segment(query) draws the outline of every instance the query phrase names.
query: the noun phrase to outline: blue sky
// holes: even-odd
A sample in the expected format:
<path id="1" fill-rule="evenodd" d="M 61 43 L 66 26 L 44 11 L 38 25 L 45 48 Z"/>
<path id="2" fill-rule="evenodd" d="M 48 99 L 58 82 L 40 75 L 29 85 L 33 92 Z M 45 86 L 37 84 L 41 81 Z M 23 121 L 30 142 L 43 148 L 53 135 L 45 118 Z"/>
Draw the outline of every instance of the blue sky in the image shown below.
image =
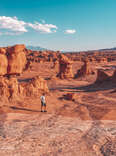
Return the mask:
<path id="1" fill-rule="evenodd" d="M 116 1 L 114 0 L 22 0 L 18 1 L 14 0 L 11 1 L 7 0 L 0 0 L 0 46 L 4 46 L 18 44 L 23 43 L 29 45 L 39 46 L 55 50 L 79 51 L 105 48 L 116 47 Z"/>

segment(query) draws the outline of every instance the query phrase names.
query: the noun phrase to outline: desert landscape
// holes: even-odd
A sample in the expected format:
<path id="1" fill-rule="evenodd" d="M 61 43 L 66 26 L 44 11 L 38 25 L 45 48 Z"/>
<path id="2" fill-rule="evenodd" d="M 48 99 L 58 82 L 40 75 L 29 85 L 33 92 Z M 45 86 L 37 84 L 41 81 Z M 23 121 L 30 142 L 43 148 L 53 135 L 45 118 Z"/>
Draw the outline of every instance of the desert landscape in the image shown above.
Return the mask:
<path id="1" fill-rule="evenodd" d="M 52 51 L 48 50 L 40 51 L 34 51 L 26 48 L 26 45 L 21 44 L 0 48 L 0 155 L 7 156 L 82 156 L 116 156 L 116 50 L 103 50 L 83 52 L 71 52 L 63 53 L 59 51 Z M 41 105 L 40 96 L 45 92 L 47 107 L 47 112 L 41 112 Z"/>

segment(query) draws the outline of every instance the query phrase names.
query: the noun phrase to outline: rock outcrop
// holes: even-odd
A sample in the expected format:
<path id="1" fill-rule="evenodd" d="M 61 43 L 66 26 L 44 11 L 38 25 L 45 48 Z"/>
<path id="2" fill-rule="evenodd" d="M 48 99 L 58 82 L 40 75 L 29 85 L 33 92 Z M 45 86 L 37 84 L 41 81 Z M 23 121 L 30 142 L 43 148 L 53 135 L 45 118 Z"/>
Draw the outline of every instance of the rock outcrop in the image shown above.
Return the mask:
<path id="1" fill-rule="evenodd" d="M 104 63 L 108 62 L 107 58 L 103 57 L 97 57 L 96 59 L 98 63 L 103 63 L 106 62 Z"/>
<path id="2" fill-rule="evenodd" d="M 0 76 L 5 75 L 7 74 L 8 60 L 6 56 L 6 55 L 0 53 Z"/>
<path id="3" fill-rule="evenodd" d="M 31 82 L 26 83 L 23 87 L 24 89 L 24 93 L 22 93 L 26 96 L 38 96 L 39 94 L 45 92 L 43 93 L 48 93 L 49 91 L 47 84 L 45 80 L 39 76 L 37 76 L 33 78 L 29 81 Z"/>
<path id="4" fill-rule="evenodd" d="M 24 68 L 25 68 L 26 62 L 25 47 L 24 45 L 16 45 L 11 47 L 5 48 L 0 48 L 0 75 L 2 76 L 7 75 L 20 74 L 22 73 Z"/>
<path id="5" fill-rule="evenodd" d="M 101 69 L 99 69 L 97 70 L 97 74 L 96 83 L 98 83 L 108 81 L 110 80 L 110 76 Z"/>
<path id="6" fill-rule="evenodd" d="M 24 69 L 28 68 L 30 65 L 26 59 L 25 49 L 26 51 L 26 49 L 24 45 L 15 45 L 15 46 L 4 48 L 0 48 L 0 97 L 1 97 L 0 99 L 8 101 L 11 100 L 15 100 L 20 99 L 23 97 L 35 95 L 38 95 L 43 92 L 46 93 L 50 92 L 49 91 L 46 81 L 42 78 L 38 76 L 34 78 L 31 79 L 29 83 L 19 83 L 16 77 L 16 75 L 18 75 L 22 73 Z"/>
<path id="7" fill-rule="evenodd" d="M 64 99 L 72 101 L 75 101 L 76 95 L 75 93 L 66 93 L 68 94 L 64 95 Z"/>
<path id="8" fill-rule="evenodd" d="M 84 76 L 92 74 L 94 74 L 94 73 L 93 69 L 92 69 L 89 61 L 84 61 L 84 65 L 81 67 L 82 68 L 78 70 L 75 76 L 75 78 Z"/>
<path id="9" fill-rule="evenodd" d="M 15 46 L 8 48 L 7 56 L 8 60 L 7 74 L 9 75 L 9 74 L 13 75 L 11 74 L 21 74 L 24 68 L 25 68 L 26 62 L 26 56 L 24 50 L 25 50 L 25 46 L 23 45 L 15 45 Z"/>
<path id="10" fill-rule="evenodd" d="M 7 48 L 7 51 L 9 54 L 13 52 L 16 53 L 25 51 L 26 48 L 24 44 L 18 44 Z"/>
<path id="11" fill-rule="evenodd" d="M 16 99 L 21 97 L 19 97 L 20 95 L 20 89 L 17 79 L 14 77 L 8 78 L 10 79 L 3 77 L 1 77 L 0 80 L 0 93 L 1 99 L 6 100 L 15 99 L 16 101 Z"/>
<path id="12" fill-rule="evenodd" d="M 54 60 L 53 62 L 53 66 L 52 67 L 55 71 L 57 74 L 59 71 L 59 61 L 58 60 Z"/>
<path id="13" fill-rule="evenodd" d="M 107 140 L 107 142 L 103 145 L 101 146 L 100 150 L 103 155 L 104 156 L 115 156 L 116 154 L 116 138 L 111 139 Z"/>
<path id="14" fill-rule="evenodd" d="M 31 79 L 33 80 L 30 80 L 30 82 L 22 84 L 20 84 L 17 80 L 17 78 L 13 77 L 8 78 L 6 77 L 0 77 L 0 97 L 1 97 L 0 99 L 7 100 L 7 101 L 11 100 L 15 100 L 27 97 L 29 96 L 30 97 L 36 96 L 36 97 L 40 95 L 40 94 L 44 92 L 44 93 L 48 93 L 49 91 L 46 81 L 42 78 L 38 76 L 34 78 Z"/>
<path id="15" fill-rule="evenodd" d="M 62 54 L 59 56 L 59 72 L 57 76 L 62 79 L 67 79 L 75 77 L 74 76 L 72 72 L 72 64 L 73 62 L 68 59 L 68 57 Z"/>
<path id="16" fill-rule="evenodd" d="M 6 54 L 6 48 L 0 48 L 0 54 Z"/>

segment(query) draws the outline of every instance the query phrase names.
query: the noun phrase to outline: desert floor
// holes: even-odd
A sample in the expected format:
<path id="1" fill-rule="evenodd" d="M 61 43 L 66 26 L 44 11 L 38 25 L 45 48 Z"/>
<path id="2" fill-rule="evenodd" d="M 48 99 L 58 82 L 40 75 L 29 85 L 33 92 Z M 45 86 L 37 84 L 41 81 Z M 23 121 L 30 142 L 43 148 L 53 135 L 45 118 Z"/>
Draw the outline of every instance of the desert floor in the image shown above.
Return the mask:
<path id="1" fill-rule="evenodd" d="M 47 112 L 40 112 L 40 97 L 30 98 L 31 97 L 26 98 L 22 101 L 18 100 L 16 106 L 13 102 L 8 105 L 4 103 L 2 105 L 0 108 L 1 115 L 0 116 L 0 155 L 7 156 L 74 156 L 116 156 L 116 84 L 109 82 L 104 82 L 100 84 L 95 83 L 96 78 L 96 74 L 88 76 L 81 78 L 65 80 L 60 80 L 59 78 L 55 78 L 56 72 L 52 67 L 54 65 L 51 63 L 34 63 L 30 71 L 25 71 L 18 79 L 20 83 L 24 82 L 28 82 L 29 79 L 37 75 L 39 75 L 46 79 L 50 92 L 46 95 L 47 107 Z M 116 66 L 116 62 L 111 62 L 113 63 L 92 64 L 93 69 L 101 68 L 105 70 L 111 76 Z M 75 100 L 71 101 L 64 98 L 67 93 L 75 93 Z M 73 74 L 81 67 L 81 62 L 73 63 Z"/>

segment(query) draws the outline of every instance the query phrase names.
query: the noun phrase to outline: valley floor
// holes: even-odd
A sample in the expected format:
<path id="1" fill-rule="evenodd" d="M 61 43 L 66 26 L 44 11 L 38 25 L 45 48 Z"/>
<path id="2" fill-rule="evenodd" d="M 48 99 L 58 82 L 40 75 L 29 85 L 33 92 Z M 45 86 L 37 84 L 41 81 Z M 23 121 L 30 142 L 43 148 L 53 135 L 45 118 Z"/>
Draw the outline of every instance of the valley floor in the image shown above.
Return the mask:
<path id="1" fill-rule="evenodd" d="M 1 115 L 0 116 L 0 155 L 7 156 L 73 156 L 116 156 L 116 90 L 116 85 L 111 83 L 103 83 L 99 85 L 95 83 L 96 75 L 86 77 L 81 79 L 62 80 L 55 78 L 51 78 L 57 73 L 51 68 L 52 64 L 44 63 L 46 64 L 34 64 L 34 65 L 31 71 L 26 71 L 23 75 L 19 77 L 19 82 L 27 81 L 30 78 L 36 75 L 40 75 L 46 79 L 50 90 L 50 93 L 46 95 L 47 105 L 47 113 L 40 112 L 40 97 L 30 98 L 31 97 L 25 98 L 22 102 L 21 100 L 15 101 L 16 103 L 11 102 L 8 106 L 5 102 L 0 108 Z M 65 98 L 66 93 L 75 93 L 75 99 L 70 101 Z M 78 68 L 75 63 L 73 69 L 75 73 Z M 42 72 L 42 65 L 45 70 Z M 100 66 L 104 68 L 104 64 Z M 108 68 L 108 69 L 111 65 L 110 63 Z M 110 73 L 110 69 L 108 72 Z"/>

